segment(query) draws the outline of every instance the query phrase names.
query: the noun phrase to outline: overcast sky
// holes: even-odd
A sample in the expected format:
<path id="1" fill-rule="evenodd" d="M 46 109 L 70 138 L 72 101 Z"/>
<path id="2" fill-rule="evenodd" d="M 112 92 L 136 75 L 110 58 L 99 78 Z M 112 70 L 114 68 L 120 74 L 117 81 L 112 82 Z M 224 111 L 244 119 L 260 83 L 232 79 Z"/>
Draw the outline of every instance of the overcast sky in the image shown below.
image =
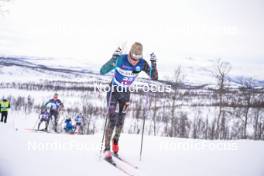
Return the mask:
<path id="1" fill-rule="evenodd" d="M 5 13 L 0 16 L 0 55 L 9 55 L 44 56 L 70 59 L 74 58 L 82 62 L 99 65 L 105 62 L 117 46 L 126 43 L 128 49 L 131 42 L 138 41 L 143 43 L 146 58 L 150 52 L 155 51 L 159 59 L 159 63 L 165 67 L 167 65 L 173 66 L 179 64 L 183 58 L 190 57 L 205 59 L 221 58 L 232 63 L 238 62 L 264 64 L 264 0 L 258 0 L 177 0 L 98 0 L 94 1 L 82 0 L 15 0 L 7 5 L 2 6 L 2 11 L 9 10 L 9 12 Z"/>

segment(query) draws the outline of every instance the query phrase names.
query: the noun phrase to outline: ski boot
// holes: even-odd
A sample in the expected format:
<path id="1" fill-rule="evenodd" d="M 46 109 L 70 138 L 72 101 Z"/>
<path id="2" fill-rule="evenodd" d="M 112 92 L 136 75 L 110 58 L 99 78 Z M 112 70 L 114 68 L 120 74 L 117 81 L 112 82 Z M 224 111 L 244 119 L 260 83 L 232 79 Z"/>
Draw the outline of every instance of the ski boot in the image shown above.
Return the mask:
<path id="1" fill-rule="evenodd" d="M 112 159 L 112 154 L 110 150 L 111 149 L 105 148 L 104 151 L 104 159 L 108 161 L 111 161 Z"/>
<path id="2" fill-rule="evenodd" d="M 119 148 L 118 144 L 118 140 L 114 138 L 113 141 L 112 146 L 112 150 L 115 155 L 118 155 Z"/>

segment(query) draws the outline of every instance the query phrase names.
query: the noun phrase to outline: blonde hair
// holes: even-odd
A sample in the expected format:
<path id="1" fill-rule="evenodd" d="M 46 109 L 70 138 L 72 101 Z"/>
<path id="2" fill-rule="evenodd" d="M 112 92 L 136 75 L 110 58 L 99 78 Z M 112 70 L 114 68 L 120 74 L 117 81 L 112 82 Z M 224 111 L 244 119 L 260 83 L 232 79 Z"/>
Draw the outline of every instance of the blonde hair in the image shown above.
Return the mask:
<path id="1" fill-rule="evenodd" d="M 135 42 L 131 47 L 130 52 L 134 53 L 135 49 L 137 46 L 141 47 L 142 53 L 143 51 L 143 45 L 139 42 Z"/>

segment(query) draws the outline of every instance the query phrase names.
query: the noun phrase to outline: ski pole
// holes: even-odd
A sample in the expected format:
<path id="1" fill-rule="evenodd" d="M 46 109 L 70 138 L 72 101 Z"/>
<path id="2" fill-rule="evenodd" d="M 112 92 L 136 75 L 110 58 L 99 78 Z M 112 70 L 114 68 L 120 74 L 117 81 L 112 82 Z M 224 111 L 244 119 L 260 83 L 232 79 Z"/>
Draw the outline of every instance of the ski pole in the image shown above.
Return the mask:
<path id="1" fill-rule="evenodd" d="M 143 116 L 142 132 L 141 136 L 141 140 L 140 153 L 140 160 L 139 158 L 140 162 L 142 159 L 143 145 L 144 135 L 145 123 L 146 117 L 147 105 L 149 102 L 149 95 L 148 94 L 150 93 L 147 93 L 146 97 L 147 95 L 147 97 L 144 109 L 145 109 L 145 112 Z"/>
<path id="2" fill-rule="evenodd" d="M 39 116 L 34 124 L 33 128 L 35 131 L 36 127 L 37 123 L 38 124 L 40 118 Z"/>
<path id="3" fill-rule="evenodd" d="M 112 98 L 112 94 L 113 90 L 112 91 L 112 87 L 111 85 L 110 92 L 111 90 L 107 104 L 108 108 L 107 106 L 107 114 L 105 120 L 104 126 L 102 139 L 101 142 L 100 150 L 99 157 L 99 161 L 101 159 L 101 155 L 104 141 L 106 131 L 106 127 L 108 119 L 108 118 L 110 107 L 111 102 Z"/>

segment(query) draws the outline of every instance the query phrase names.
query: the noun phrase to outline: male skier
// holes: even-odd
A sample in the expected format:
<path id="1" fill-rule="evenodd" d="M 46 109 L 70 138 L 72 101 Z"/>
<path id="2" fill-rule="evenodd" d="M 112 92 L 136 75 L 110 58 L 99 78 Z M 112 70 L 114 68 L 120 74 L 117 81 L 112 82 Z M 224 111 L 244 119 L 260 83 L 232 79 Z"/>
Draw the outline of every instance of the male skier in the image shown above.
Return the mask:
<path id="1" fill-rule="evenodd" d="M 114 128 L 115 128 L 115 134 L 112 140 L 112 150 L 116 155 L 119 150 L 118 141 L 124 124 L 124 120 L 129 103 L 130 96 L 130 92 L 128 88 L 134 81 L 140 72 L 143 71 L 153 80 L 158 80 L 158 73 L 156 65 L 156 57 L 153 52 L 150 56 L 151 67 L 143 58 L 143 46 L 140 42 L 136 42 L 132 45 L 128 54 L 122 54 L 121 48 L 118 48 L 114 53 L 111 59 L 100 68 L 100 74 L 104 75 L 113 70 L 114 70 L 114 76 L 110 84 L 112 90 L 107 93 L 107 101 L 109 106 L 108 117 L 108 122 L 106 126 L 105 137 L 105 144 L 104 155 L 105 159 L 112 159 L 112 154 L 110 150 L 110 144 Z M 117 114 L 116 112 L 117 103 L 119 107 Z"/>

